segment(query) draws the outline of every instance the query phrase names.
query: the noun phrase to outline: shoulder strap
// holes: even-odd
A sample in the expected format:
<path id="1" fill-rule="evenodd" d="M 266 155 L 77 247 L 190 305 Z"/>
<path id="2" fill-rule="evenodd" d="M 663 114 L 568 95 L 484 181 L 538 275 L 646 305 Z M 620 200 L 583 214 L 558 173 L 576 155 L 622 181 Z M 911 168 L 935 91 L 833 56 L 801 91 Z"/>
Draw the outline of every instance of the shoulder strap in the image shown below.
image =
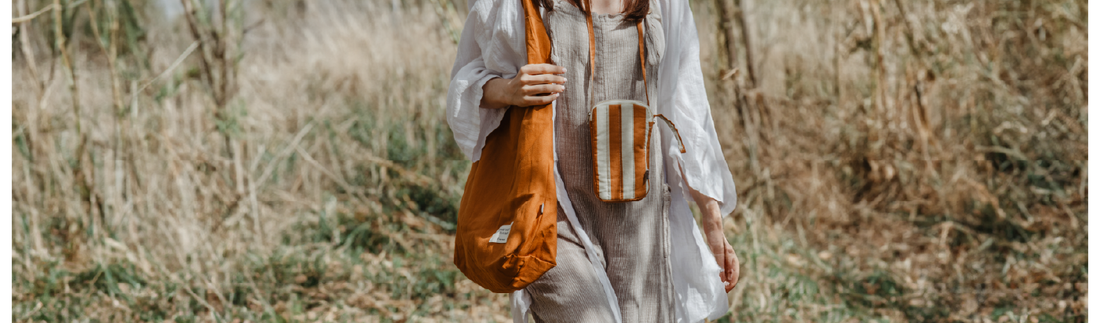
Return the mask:
<path id="1" fill-rule="evenodd" d="M 589 35 L 589 47 L 590 69 L 589 92 L 586 99 L 588 103 L 586 105 L 587 108 L 591 108 L 595 85 L 594 80 L 596 68 L 595 57 L 595 41 L 594 30 L 592 20 L 592 15 L 594 15 L 591 9 L 591 0 L 585 2 L 589 13 L 586 17 L 586 21 Z"/>
<path id="2" fill-rule="evenodd" d="M 537 64 L 550 63 L 551 49 L 552 44 L 550 40 L 538 8 L 534 4 L 532 0 L 521 0 L 523 5 L 526 31 L 526 38 L 527 60 L 528 64 Z"/>
<path id="3" fill-rule="evenodd" d="M 595 38 L 592 20 L 593 13 L 591 4 L 591 0 L 584 2 L 588 9 L 588 14 L 586 18 L 589 36 L 590 76 L 588 102 L 587 106 L 591 108 L 591 101 L 593 97 L 594 89 L 594 80 L 596 68 L 595 57 Z M 647 105 L 651 105 L 650 97 L 648 91 L 648 76 L 646 72 L 646 58 L 644 50 L 644 30 L 642 25 L 644 18 L 639 20 L 637 24 L 639 53 L 645 91 L 646 95 Z M 686 147 L 681 138 L 678 130 L 674 124 L 666 116 L 659 114 L 654 114 L 655 119 L 661 119 L 669 126 L 676 137 L 681 153 L 686 153 Z"/>
<path id="4" fill-rule="evenodd" d="M 648 90 L 648 76 L 646 70 L 646 57 L 644 49 L 644 36 L 642 20 L 644 22 L 644 18 L 637 23 L 638 34 L 639 52 L 643 79 L 643 83 L 647 101 L 647 105 L 651 105 Z"/>
<path id="5" fill-rule="evenodd" d="M 594 13 L 592 10 L 591 0 L 587 0 L 586 5 L 589 11 L 586 19 L 589 35 L 590 76 L 588 102 L 587 106 L 591 107 L 594 90 L 594 79 L 596 71 L 595 55 L 596 57 L 595 38 L 592 17 Z M 651 105 L 648 89 L 648 77 L 646 71 L 646 58 L 644 50 L 644 42 L 643 19 L 639 19 L 637 24 L 638 36 L 638 44 L 640 60 L 643 77 L 643 84 L 645 91 L 647 105 Z"/>

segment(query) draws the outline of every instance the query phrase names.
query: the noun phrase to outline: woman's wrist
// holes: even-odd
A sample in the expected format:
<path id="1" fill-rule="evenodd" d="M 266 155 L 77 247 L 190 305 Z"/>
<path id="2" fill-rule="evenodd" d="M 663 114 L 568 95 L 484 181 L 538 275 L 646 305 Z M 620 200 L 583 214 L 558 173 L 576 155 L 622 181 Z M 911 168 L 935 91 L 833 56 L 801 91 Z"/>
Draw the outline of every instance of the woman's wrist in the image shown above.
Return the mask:
<path id="1" fill-rule="evenodd" d="M 704 230 L 709 231 L 716 229 L 721 230 L 722 226 L 722 217 L 720 213 L 720 209 L 716 200 L 711 199 L 703 205 L 699 205 L 701 213 L 701 221 L 704 227 Z"/>
<path id="2" fill-rule="evenodd" d="M 498 109 L 507 107 L 511 105 L 507 100 L 508 96 L 507 95 L 511 80 L 499 77 L 496 77 L 486 82 L 482 87 L 483 93 L 480 105 L 482 108 L 493 109 Z"/>
<path id="3" fill-rule="evenodd" d="M 709 234 L 713 231 L 721 232 L 722 224 L 722 216 L 719 204 L 717 200 L 703 194 L 689 187 L 689 189 L 691 196 L 698 206 L 701 212 L 701 220 L 704 230 Z"/>
<path id="4" fill-rule="evenodd" d="M 687 188 L 692 198 L 696 203 L 703 215 L 703 220 L 715 219 L 720 221 L 721 217 L 720 207 L 717 200 L 702 193 L 689 186 Z"/>

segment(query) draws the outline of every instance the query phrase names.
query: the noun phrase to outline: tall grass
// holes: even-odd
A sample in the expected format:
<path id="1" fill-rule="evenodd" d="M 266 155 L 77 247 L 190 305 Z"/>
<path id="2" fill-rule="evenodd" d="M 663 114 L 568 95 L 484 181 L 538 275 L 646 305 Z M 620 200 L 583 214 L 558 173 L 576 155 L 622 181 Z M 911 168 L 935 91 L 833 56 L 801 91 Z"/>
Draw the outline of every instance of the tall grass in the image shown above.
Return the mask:
<path id="1" fill-rule="evenodd" d="M 734 317 L 747 320 L 786 321 L 792 312 L 806 320 L 825 321 L 879 317 L 899 321 L 973 321 L 1006 317 L 1014 321 L 1083 321 L 1086 277 L 1086 105 L 1085 4 L 1081 1 L 1032 2 L 892 1 L 754 1 L 746 10 L 756 52 L 759 87 L 745 92 L 749 102 L 735 109 L 721 82 L 714 82 L 716 124 L 729 125 L 720 135 L 743 200 L 735 225 L 738 239 L 747 242 L 746 285 L 732 296 L 744 311 Z M 699 10 L 701 35 L 717 35 L 707 10 Z M 715 48 L 704 49 L 714 76 L 720 67 Z"/>
<path id="2" fill-rule="evenodd" d="M 302 321 L 508 321 L 506 295 L 490 294 L 463 277 L 451 264 L 454 220 L 469 164 L 455 146 L 443 115 L 445 93 L 465 4 L 445 2 L 335 1 L 227 2 L 227 24 L 220 25 L 216 5 L 197 13 L 198 23 L 226 31 L 225 77 L 203 71 L 201 55 L 217 57 L 210 48 L 199 50 L 185 19 L 158 19 L 150 4 L 121 0 L 59 1 L 59 10 L 17 25 L 13 94 L 13 319 L 21 322 L 88 321 L 263 322 Z M 750 42 L 723 43 L 714 0 L 693 1 L 713 115 L 741 197 L 738 209 L 726 222 L 728 236 L 742 259 L 742 282 L 730 295 L 730 321 L 947 321 L 1080 322 L 1086 316 L 1087 73 L 1085 2 L 1080 0 L 996 2 L 930 1 L 741 1 Z M 52 1 L 18 1 L 16 13 L 27 16 Z M 730 73 L 729 49 L 735 50 L 738 71 L 755 71 Z M 77 91 L 69 90 L 65 75 L 73 75 Z M 216 95 L 218 80 L 230 89 Z"/>

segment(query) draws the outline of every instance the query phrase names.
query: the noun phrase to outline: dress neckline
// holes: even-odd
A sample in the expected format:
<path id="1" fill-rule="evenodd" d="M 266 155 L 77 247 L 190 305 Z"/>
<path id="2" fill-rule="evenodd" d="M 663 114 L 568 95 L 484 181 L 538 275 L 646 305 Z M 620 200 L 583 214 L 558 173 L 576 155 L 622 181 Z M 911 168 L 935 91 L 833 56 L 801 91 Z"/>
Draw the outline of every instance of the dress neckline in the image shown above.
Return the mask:
<path id="1" fill-rule="evenodd" d="M 585 13 L 571 2 L 567 0 L 554 0 L 554 4 L 555 8 L 567 7 L 575 13 L 583 16 Z M 592 17 L 595 19 L 604 19 L 621 20 L 626 17 L 624 13 L 620 12 L 621 13 L 597 13 Z M 560 3 L 564 6 L 559 6 Z"/>

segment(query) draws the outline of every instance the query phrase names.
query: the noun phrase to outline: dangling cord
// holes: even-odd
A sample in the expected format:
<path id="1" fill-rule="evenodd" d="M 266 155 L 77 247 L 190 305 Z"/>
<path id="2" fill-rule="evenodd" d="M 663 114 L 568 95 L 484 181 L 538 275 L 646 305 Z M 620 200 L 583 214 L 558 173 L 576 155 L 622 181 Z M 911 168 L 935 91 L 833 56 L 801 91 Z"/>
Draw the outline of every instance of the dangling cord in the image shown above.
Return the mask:
<path id="1" fill-rule="evenodd" d="M 676 126 L 668 118 L 660 114 L 656 114 L 658 115 L 654 115 L 655 119 L 658 118 L 664 121 L 670 128 L 675 135 L 677 141 L 680 145 L 680 149 L 681 153 L 686 153 L 686 147 L 682 139 Z"/>

